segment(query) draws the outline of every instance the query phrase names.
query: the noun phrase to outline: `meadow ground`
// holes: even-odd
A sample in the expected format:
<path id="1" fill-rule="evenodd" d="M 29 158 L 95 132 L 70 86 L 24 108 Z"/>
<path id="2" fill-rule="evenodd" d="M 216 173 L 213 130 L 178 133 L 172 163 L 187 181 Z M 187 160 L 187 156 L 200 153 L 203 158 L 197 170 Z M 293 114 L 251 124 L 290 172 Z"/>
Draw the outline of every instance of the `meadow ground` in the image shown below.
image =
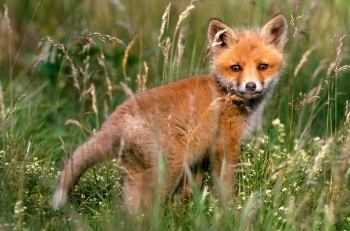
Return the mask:
<path id="1" fill-rule="evenodd" d="M 3 0 L 0 5 L 0 150 L 0 230 L 255 230 L 350 230 L 350 164 L 349 107 L 350 91 L 350 8 L 347 0 L 215 1 L 124 1 L 120 0 L 100 1 L 37 0 L 33 1 Z M 128 97 L 120 83 L 124 83 L 135 92 L 198 73 L 209 71 L 209 60 L 206 56 L 207 41 L 206 35 L 209 19 L 216 17 L 235 28 L 248 28 L 261 26 L 277 13 L 285 13 L 289 24 L 289 39 L 286 49 L 287 57 L 285 70 L 278 86 L 266 109 L 262 128 L 243 144 L 240 153 L 240 165 L 236 179 L 235 192 L 227 206 L 220 205 L 211 185 L 211 178 L 207 175 L 203 188 L 194 191 L 188 203 L 168 202 L 162 206 L 155 204 L 149 219 L 145 221 L 144 215 L 131 215 L 122 211 L 121 176 L 111 162 L 89 170 L 72 192 L 71 200 L 62 210 L 54 211 L 50 204 L 50 199 L 64 160 L 99 127 L 113 109 Z"/>

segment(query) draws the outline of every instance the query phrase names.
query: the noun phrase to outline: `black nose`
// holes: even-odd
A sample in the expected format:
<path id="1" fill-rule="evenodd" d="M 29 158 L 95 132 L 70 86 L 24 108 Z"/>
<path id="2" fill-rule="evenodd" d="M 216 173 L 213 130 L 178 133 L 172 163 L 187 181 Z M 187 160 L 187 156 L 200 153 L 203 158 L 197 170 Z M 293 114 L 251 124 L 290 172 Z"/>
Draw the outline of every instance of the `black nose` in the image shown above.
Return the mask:
<path id="1" fill-rule="evenodd" d="M 246 89 L 249 91 L 254 91 L 256 89 L 256 85 L 255 82 L 251 82 L 253 81 L 249 82 L 246 84 Z"/>

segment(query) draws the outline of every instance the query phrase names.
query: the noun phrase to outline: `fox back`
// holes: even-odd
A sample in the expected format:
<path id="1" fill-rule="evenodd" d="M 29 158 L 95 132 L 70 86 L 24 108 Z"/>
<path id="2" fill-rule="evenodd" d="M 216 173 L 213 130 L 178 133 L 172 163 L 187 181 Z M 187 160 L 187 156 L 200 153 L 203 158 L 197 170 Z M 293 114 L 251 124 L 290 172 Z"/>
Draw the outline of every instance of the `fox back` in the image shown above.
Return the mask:
<path id="1" fill-rule="evenodd" d="M 224 201 L 230 196 L 234 178 L 235 167 L 238 162 L 238 150 L 242 140 L 248 136 L 261 116 L 266 100 L 276 85 L 283 62 L 283 48 L 286 41 L 287 23 L 284 15 L 280 14 L 271 19 L 260 31 L 248 31 L 236 32 L 217 19 L 211 20 L 208 31 L 209 46 L 212 54 L 211 73 L 186 79 L 142 92 L 132 96 L 127 101 L 120 105 L 102 126 L 101 130 L 76 150 L 66 164 L 53 197 L 53 207 L 57 208 L 64 204 L 72 187 L 86 170 L 93 165 L 109 158 L 117 158 L 118 166 L 124 174 L 124 187 L 125 205 L 128 210 L 138 211 L 142 208 L 149 210 L 152 199 L 152 192 L 158 193 L 164 198 L 172 196 L 184 181 L 185 171 L 192 175 L 197 185 L 201 184 L 204 171 L 208 170 L 206 163 L 209 163 L 216 189 Z M 161 163 L 166 164 L 164 169 Z"/>

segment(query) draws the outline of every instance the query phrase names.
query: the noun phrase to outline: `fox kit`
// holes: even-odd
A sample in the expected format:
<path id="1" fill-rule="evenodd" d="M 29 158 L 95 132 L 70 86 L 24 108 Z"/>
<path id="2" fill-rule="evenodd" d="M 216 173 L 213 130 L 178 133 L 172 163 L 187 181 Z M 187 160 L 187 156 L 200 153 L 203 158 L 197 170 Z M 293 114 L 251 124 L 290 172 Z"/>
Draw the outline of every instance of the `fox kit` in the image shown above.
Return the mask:
<path id="1" fill-rule="evenodd" d="M 170 197 L 179 186 L 186 169 L 199 165 L 205 160 L 209 160 L 215 184 L 220 193 L 229 195 L 233 184 L 235 166 L 238 162 L 238 151 L 241 141 L 249 135 L 262 113 L 266 100 L 276 85 L 283 62 L 283 48 L 286 42 L 287 22 L 284 15 L 280 14 L 274 17 L 259 31 L 235 31 L 219 20 L 213 18 L 210 22 L 208 32 L 209 45 L 212 55 L 211 74 L 197 76 L 138 93 L 119 106 L 102 126 L 100 131 L 79 147 L 75 151 L 66 164 L 53 197 L 53 206 L 56 210 L 66 202 L 69 192 L 80 177 L 88 168 L 109 158 L 117 158 L 117 164 L 124 173 L 124 184 L 125 208 L 134 211 L 139 211 L 141 207 L 147 211 L 151 204 L 152 193 L 157 189 L 163 198 Z"/>

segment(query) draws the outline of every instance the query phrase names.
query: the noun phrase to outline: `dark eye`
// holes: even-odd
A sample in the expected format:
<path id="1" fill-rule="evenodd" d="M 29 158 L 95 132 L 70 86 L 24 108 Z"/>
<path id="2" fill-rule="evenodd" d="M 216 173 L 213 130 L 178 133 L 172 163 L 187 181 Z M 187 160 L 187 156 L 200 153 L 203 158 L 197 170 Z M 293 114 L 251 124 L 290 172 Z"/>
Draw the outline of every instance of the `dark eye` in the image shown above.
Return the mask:
<path id="1" fill-rule="evenodd" d="M 260 70 L 266 70 L 268 68 L 268 64 L 265 64 L 263 63 L 259 65 L 258 68 Z"/>
<path id="2" fill-rule="evenodd" d="M 242 70 L 242 68 L 238 65 L 233 65 L 232 64 L 231 69 L 233 72 L 238 72 Z"/>

